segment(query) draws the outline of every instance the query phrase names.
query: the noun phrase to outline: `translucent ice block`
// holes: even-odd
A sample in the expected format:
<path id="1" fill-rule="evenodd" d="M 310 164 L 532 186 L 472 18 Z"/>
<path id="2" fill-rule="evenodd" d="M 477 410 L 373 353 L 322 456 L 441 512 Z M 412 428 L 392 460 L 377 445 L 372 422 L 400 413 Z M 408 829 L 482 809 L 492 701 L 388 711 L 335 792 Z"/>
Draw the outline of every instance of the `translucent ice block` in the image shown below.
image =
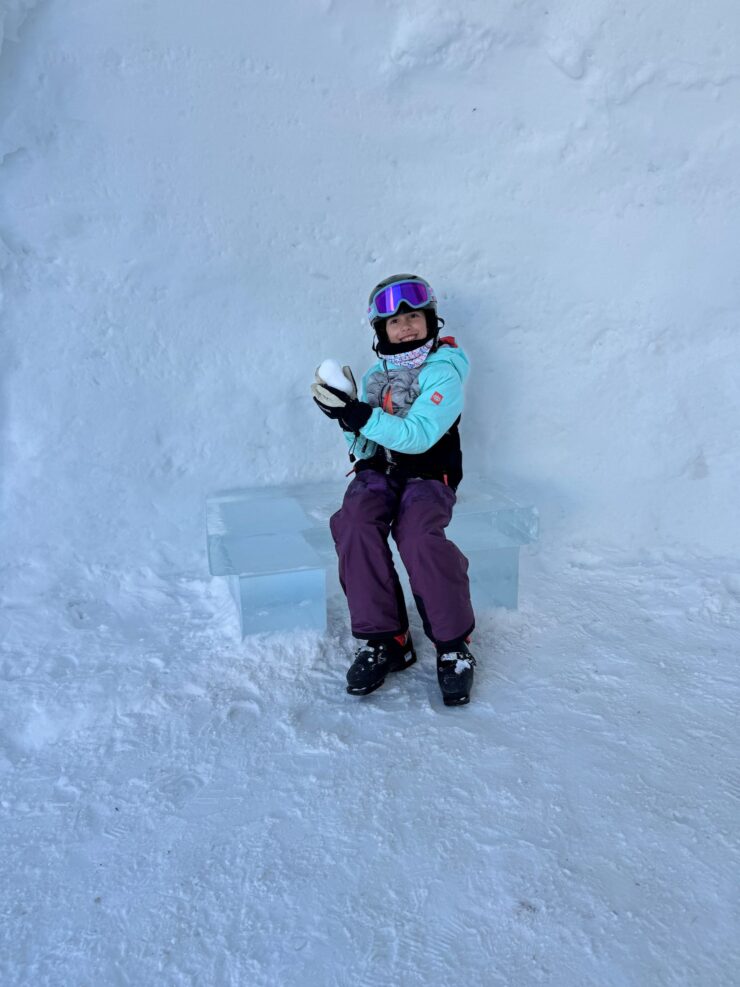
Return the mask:
<path id="1" fill-rule="evenodd" d="M 243 576 L 232 575 L 228 577 L 231 593 L 237 606 L 242 636 L 253 633 L 291 629 L 298 627 L 323 631 L 326 626 L 326 568 L 299 570 L 261 575 Z"/>
<path id="2" fill-rule="evenodd" d="M 309 533 L 318 526 L 287 488 L 243 488 L 208 497 L 206 508 L 207 544 L 210 570 L 213 575 L 227 576 L 232 595 L 237 605 L 242 635 L 301 627 L 324 630 L 326 625 L 326 590 L 327 558 L 312 546 Z"/>
<path id="3" fill-rule="evenodd" d="M 217 493 L 208 498 L 206 525 L 210 573 L 229 577 L 232 593 L 238 606 L 243 634 L 298 627 L 325 628 L 327 581 L 331 592 L 338 589 L 336 556 L 329 528 L 329 518 L 340 506 L 348 481 L 259 488 L 245 488 Z M 465 476 L 447 533 L 470 560 L 471 593 L 475 607 L 517 607 L 519 546 L 535 541 L 538 535 L 538 516 L 535 508 L 518 505 L 500 487 L 483 478 Z M 396 565 L 408 592 L 408 582 L 396 554 Z"/>

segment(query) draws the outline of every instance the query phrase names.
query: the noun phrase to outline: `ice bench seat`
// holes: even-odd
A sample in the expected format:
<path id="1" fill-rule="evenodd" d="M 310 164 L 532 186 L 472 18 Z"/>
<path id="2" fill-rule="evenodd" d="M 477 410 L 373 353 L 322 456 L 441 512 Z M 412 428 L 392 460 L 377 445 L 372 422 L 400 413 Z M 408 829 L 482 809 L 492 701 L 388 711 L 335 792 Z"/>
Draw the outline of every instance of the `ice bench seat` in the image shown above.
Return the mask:
<path id="1" fill-rule="evenodd" d="M 267 631 L 301 628 L 326 629 L 327 595 L 338 588 L 337 559 L 329 528 L 329 518 L 340 506 L 348 481 L 226 490 L 212 494 L 206 501 L 207 550 L 211 575 L 227 577 L 238 610 L 242 635 Z M 518 601 L 519 550 L 538 538 L 538 514 L 535 507 L 518 505 L 502 488 L 491 481 L 466 476 L 458 492 L 458 500 L 447 533 L 469 559 L 472 602 L 476 609 L 498 606 L 515 609 Z M 407 580 L 391 539 L 399 575 L 408 593 Z"/>

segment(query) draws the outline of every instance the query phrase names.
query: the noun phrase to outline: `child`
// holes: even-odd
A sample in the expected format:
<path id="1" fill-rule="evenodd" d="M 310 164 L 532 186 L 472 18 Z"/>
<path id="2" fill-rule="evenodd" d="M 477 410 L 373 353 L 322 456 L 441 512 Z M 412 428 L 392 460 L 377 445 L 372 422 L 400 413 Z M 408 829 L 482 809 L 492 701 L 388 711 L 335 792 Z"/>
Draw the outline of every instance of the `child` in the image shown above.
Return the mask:
<path id="1" fill-rule="evenodd" d="M 467 576 L 468 560 L 444 534 L 456 500 L 455 491 L 463 476 L 458 425 L 463 405 L 463 383 L 468 373 L 468 359 L 452 337 L 438 337 L 443 321 L 437 317 L 436 299 L 428 282 L 415 275 L 396 275 L 379 283 L 370 294 L 368 314 L 377 339 L 373 347 L 379 359 L 363 377 L 360 400 L 350 367 L 343 367 L 349 393 L 326 383 L 317 375 L 312 391 L 319 408 L 345 430 L 355 475 L 345 494 L 341 509 L 331 517 L 330 526 L 338 555 L 340 581 L 348 601 L 353 635 L 365 641 L 347 674 L 348 693 L 365 696 L 382 685 L 388 672 L 403 670 L 416 662 L 403 594 L 387 540 L 391 532 L 408 575 L 425 632 L 436 646 L 438 679 L 445 705 L 463 705 L 469 702 L 475 661 L 467 646 L 474 623 Z"/>

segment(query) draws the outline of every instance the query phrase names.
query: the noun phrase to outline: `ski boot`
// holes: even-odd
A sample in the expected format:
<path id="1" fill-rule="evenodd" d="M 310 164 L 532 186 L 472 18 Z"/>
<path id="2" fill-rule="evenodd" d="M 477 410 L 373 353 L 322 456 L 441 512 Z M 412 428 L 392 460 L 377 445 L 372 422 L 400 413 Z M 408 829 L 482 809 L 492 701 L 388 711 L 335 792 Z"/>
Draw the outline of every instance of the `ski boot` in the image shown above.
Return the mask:
<path id="1" fill-rule="evenodd" d="M 389 639 L 369 639 L 365 645 L 356 652 L 354 661 L 347 673 L 347 692 L 353 695 L 363 696 L 371 693 L 382 685 L 388 673 L 403 670 L 415 664 L 416 658 L 409 632 Z"/>
<path id="2" fill-rule="evenodd" d="M 462 641 L 451 650 L 437 654 L 437 676 L 445 706 L 459 706 L 467 704 L 470 699 L 470 692 L 472 688 L 476 661 L 467 646 L 467 642 Z"/>

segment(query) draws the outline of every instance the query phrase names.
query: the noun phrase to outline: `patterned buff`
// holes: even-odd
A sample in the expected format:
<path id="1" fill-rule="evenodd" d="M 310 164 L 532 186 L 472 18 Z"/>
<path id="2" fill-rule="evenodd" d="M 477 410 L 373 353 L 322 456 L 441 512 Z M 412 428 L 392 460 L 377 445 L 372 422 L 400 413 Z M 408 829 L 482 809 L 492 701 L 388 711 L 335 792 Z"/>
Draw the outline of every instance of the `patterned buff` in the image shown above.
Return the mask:
<path id="1" fill-rule="evenodd" d="M 408 352 L 390 355 L 383 355 L 383 359 L 397 368 L 410 369 L 416 369 L 422 365 L 431 350 L 434 340 L 430 339 L 421 346 Z"/>

